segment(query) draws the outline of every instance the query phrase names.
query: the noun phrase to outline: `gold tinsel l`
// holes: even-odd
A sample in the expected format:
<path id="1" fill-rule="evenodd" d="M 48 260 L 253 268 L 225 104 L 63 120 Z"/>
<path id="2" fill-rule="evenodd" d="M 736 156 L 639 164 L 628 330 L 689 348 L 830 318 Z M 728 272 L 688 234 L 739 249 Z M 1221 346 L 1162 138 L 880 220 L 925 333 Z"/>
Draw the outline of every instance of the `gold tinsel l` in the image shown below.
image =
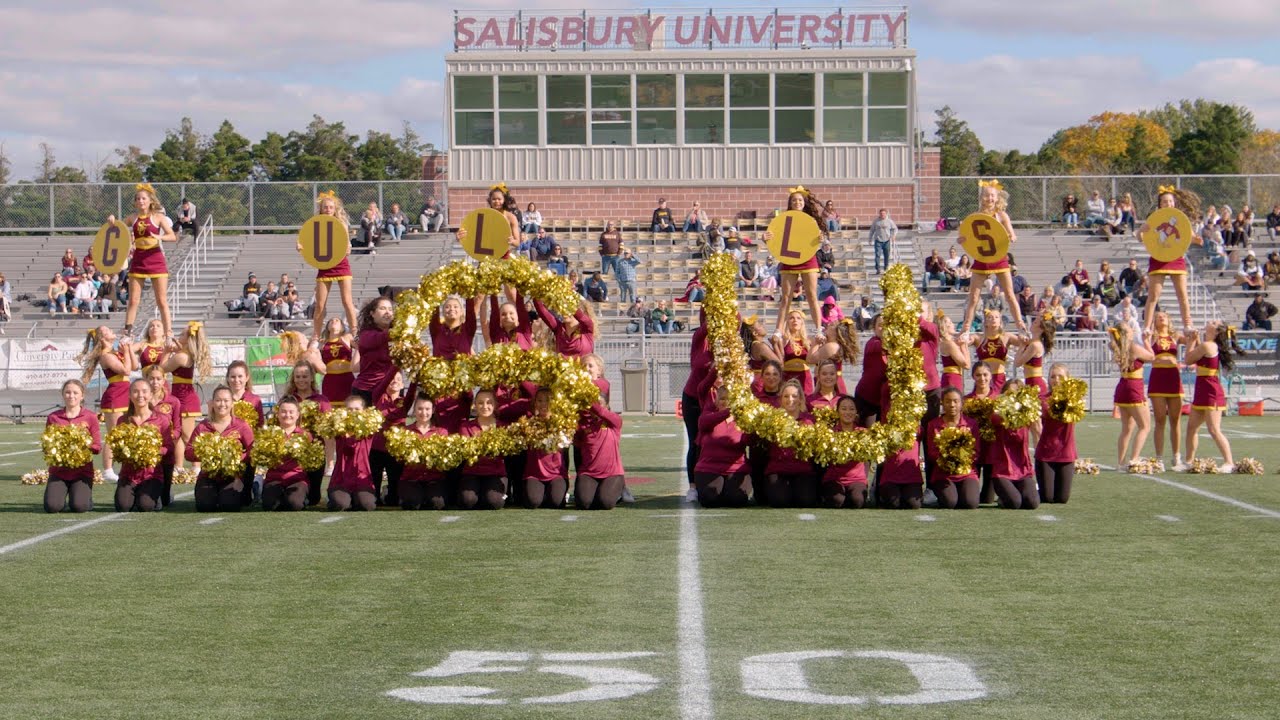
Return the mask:
<path id="1" fill-rule="evenodd" d="M 163 442 L 160 433 L 154 425 L 149 424 L 137 425 L 126 420 L 119 423 L 108 433 L 106 440 L 112 450 L 114 458 L 135 468 L 153 468 L 161 462 Z"/>
<path id="2" fill-rule="evenodd" d="M 243 456 L 243 447 L 238 436 L 225 436 L 215 432 L 205 432 L 193 439 L 193 450 L 201 466 L 201 472 L 212 478 L 224 480 L 232 480 L 240 476 L 244 469 Z"/>
<path id="3" fill-rule="evenodd" d="M 1076 423 L 1083 419 L 1086 413 L 1085 397 L 1089 388 L 1085 381 L 1077 378 L 1067 378 L 1057 382 L 1051 391 L 1048 401 L 1049 415 L 1059 422 L 1068 423 Z"/>
<path id="4" fill-rule="evenodd" d="M 92 453 L 90 449 L 91 439 L 89 432 L 82 424 L 72 424 L 70 425 L 51 425 L 46 427 L 41 437 L 41 445 L 46 465 L 51 467 L 72 468 L 80 468 L 92 461 Z"/>
<path id="5" fill-rule="evenodd" d="M 947 427 L 941 429 L 934 437 L 934 442 L 939 454 L 937 465 L 944 475 L 952 476 L 968 474 L 973 471 L 976 444 L 974 436 L 968 429 L 961 427 Z"/>

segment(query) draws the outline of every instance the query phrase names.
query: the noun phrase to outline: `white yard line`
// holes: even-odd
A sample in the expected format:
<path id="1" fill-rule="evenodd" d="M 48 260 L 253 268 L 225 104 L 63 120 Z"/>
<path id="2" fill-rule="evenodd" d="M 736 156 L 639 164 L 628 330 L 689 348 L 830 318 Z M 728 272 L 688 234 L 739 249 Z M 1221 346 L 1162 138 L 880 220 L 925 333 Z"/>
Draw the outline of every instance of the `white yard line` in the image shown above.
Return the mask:
<path id="1" fill-rule="evenodd" d="M 0 453 L 0 457 L 9 457 L 33 453 L 38 452 L 42 449 L 39 448 L 33 448 L 25 450 L 17 451 L 5 453 Z"/>
<path id="2" fill-rule="evenodd" d="M 680 510 L 680 533 L 678 546 L 677 567 L 678 604 L 677 611 L 677 653 L 680 672 L 679 691 L 681 720 L 710 720 L 713 716 L 710 677 L 704 615 L 704 605 L 700 571 L 699 537 L 697 525 L 698 511 L 691 509 Z M 683 471 L 679 475 L 681 493 L 688 487 L 688 479 Z M 683 433 L 685 451 L 688 451 L 688 437 Z"/>
<path id="3" fill-rule="evenodd" d="M 326 517 L 318 521 L 322 524 L 327 524 L 334 523 L 345 520 L 347 517 L 340 515 L 335 515 L 333 516 Z"/>
<path id="4" fill-rule="evenodd" d="M 1242 501 L 1178 482 L 1155 476 L 1142 474 L 1136 476 L 1179 489 L 1213 500 L 1255 513 L 1260 517 L 1280 519 L 1280 512 L 1247 503 Z"/>
<path id="5" fill-rule="evenodd" d="M 1175 523 L 1180 521 L 1179 517 L 1168 515 L 1156 515 L 1157 519 L 1170 523 Z"/>
<path id="6" fill-rule="evenodd" d="M 78 523 L 0 547 L 0 556 L 35 545 L 44 541 L 74 532 L 106 522 L 125 518 L 129 513 L 116 512 L 96 518 Z M 195 493 L 189 492 L 174 497 L 175 501 L 192 497 Z"/>
<path id="7" fill-rule="evenodd" d="M 199 521 L 198 525 L 204 525 L 206 526 L 216 524 L 223 521 L 226 518 L 218 517 L 212 517 L 214 518 L 209 518 Z"/>

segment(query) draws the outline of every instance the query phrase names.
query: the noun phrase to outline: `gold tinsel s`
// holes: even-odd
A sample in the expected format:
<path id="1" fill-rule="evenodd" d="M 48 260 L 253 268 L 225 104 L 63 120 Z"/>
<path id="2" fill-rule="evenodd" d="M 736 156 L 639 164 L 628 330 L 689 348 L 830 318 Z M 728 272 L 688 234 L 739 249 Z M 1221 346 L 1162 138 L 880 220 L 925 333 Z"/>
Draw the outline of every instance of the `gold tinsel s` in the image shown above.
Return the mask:
<path id="1" fill-rule="evenodd" d="M 112 450 L 114 458 L 135 468 L 151 468 L 159 465 L 162 455 L 162 438 L 155 425 L 145 424 L 140 426 L 126 420 L 116 425 L 108 434 L 106 440 Z"/>
<path id="2" fill-rule="evenodd" d="M 178 485 L 193 485 L 197 480 L 198 476 L 196 472 L 189 467 L 174 468 L 173 479 L 173 484 Z"/>
<path id="3" fill-rule="evenodd" d="M 977 422 L 980 438 L 985 441 L 990 442 L 995 441 L 995 430 L 990 419 L 995 406 L 995 398 L 991 397 L 983 398 L 972 397 L 965 400 L 963 404 L 963 413 Z"/>
<path id="4" fill-rule="evenodd" d="M 967 474 L 973 471 L 976 441 L 971 432 L 962 427 L 947 427 L 941 429 L 934 437 L 934 444 L 938 451 L 937 467 L 946 475 L 950 476 Z"/>
<path id="5" fill-rule="evenodd" d="M 20 481 L 22 485 L 27 486 L 43 485 L 48 482 L 49 474 L 47 468 L 41 468 L 22 475 Z"/>
<path id="6" fill-rule="evenodd" d="M 1085 397 L 1089 388 L 1085 381 L 1077 378 L 1067 378 L 1056 383 L 1050 393 L 1048 401 L 1049 415 L 1059 422 L 1068 423 L 1076 423 L 1083 419 L 1086 413 Z"/>
<path id="7" fill-rule="evenodd" d="M 1091 458 L 1077 458 L 1074 464 L 1076 474 L 1081 475 L 1098 475 L 1101 470 L 1100 466 Z"/>
<path id="8" fill-rule="evenodd" d="M 1262 475 L 1265 471 L 1262 462 L 1252 457 L 1246 457 L 1236 462 L 1235 474 Z"/>
<path id="9" fill-rule="evenodd" d="M 193 439 L 193 450 L 201 467 L 201 472 L 212 478 L 224 480 L 233 480 L 241 475 L 244 469 L 243 456 L 243 447 L 238 436 L 225 436 L 215 432 L 205 432 Z"/>
<path id="10" fill-rule="evenodd" d="M 329 438 L 342 437 L 360 439 L 371 437 L 381 430 L 384 418 L 376 408 L 365 408 L 358 410 L 353 410 L 343 407 L 333 409 L 322 417 L 317 424 L 316 432 L 323 437 Z"/>
<path id="11" fill-rule="evenodd" d="M 1003 393 L 994 400 L 994 410 L 1000 417 L 1003 425 L 1008 429 L 1015 430 L 1031 426 L 1040 419 L 1041 407 L 1038 387 L 1026 385 L 1015 391 Z"/>
<path id="12" fill-rule="evenodd" d="M 239 400 L 234 402 L 232 410 L 233 415 L 247 423 L 251 429 L 257 426 L 259 418 L 256 410 L 250 402 L 243 400 Z"/>
<path id="13" fill-rule="evenodd" d="M 1188 472 L 1194 474 L 1218 474 L 1219 470 L 1217 463 L 1208 458 L 1198 458 L 1193 460 L 1188 469 Z"/>
<path id="14" fill-rule="evenodd" d="M 89 432 L 83 425 L 73 424 L 71 425 L 51 425 L 46 427 L 41 437 L 41 445 L 46 465 L 51 467 L 72 468 L 79 468 L 89 463 L 93 457 L 90 449 L 91 439 Z"/>

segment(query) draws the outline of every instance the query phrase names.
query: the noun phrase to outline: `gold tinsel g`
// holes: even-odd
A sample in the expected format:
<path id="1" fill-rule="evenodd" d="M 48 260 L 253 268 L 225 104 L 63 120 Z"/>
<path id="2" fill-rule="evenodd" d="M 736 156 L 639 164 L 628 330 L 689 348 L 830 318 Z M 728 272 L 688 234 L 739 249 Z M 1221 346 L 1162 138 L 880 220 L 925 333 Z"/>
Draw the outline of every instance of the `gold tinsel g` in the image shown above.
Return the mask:
<path id="1" fill-rule="evenodd" d="M 41 443 L 45 464 L 51 467 L 80 468 L 92 461 L 92 454 L 90 449 L 91 437 L 85 426 L 78 424 L 69 425 L 51 425 L 46 427 L 41 437 Z"/>
<path id="2" fill-rule="evenodd" d="M 243 455 L 244 449 L 238 436 L 225 436 L 215 432 L 205 432 L 193 438 L 193 451 L 201 465 L 201 472 L 212 478 L 224 480 L 233 480 L 239 477 L 244 470 Z"/>
<path id="3" fill-rule="evenodd" d="M 1086 413 L 1085 397 L 1088 390 L 1088 385 L 1084 380 L 1076 378 L 1067 378 L 1057 382 L 1051 391 L 1048 400 L 1048 410 L 1051 417 L 1059 422 L 1068 423 L 1076 423 L 1082 420 Z"/>
<path id="4" fill-rule="evenodd" d="M 109 432 L 106 439 L 115 459 L 135 468 L 151 468 L 160 464 L 163 442 L 158 429 L 152 424 L 137 425 L 127 420 L 119 423 Z"/>
<path id="5" fill-rule="evenodd" d="M 934 444 L 939 454 L 937 465 L 944 475 L 951 476 L 964 475 L 973 472 L 976 442 L 974 436 L 966 427 L 947 427 L 941 429 L 934 437 Z"/>

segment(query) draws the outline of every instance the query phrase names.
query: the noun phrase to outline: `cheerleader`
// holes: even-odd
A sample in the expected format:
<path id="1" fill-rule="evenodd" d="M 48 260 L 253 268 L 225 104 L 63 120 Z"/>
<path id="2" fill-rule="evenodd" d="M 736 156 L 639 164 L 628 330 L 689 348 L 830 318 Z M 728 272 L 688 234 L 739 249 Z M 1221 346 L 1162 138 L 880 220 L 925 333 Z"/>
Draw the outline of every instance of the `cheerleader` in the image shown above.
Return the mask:
<path id="1" fill-rule="evenodd" d="M 303 359 L 295 363 L 279 397 L 293 397 L 300 413 L 301 402 L 310 401 L 316 404 L 320 414 L 327 414 L 332 409 L 332 403 L 326 394 L 316 390 L 314 361 Z M 306 497 L 307 505 L 316 505 L 320 503 L 323 479 L 325 468 L 321 467 L 314 470 L 304 472 L 307 480 Z M 333 441 L 325 441 L 326 459 L 330 459 L 333 454 Z"/>
<path id="2" fill-rule="evenodd" d="M 813 349 L 808 358 L 808 363 L 816 368 L 828 359 L 835 363 L 838 390 L 841 395 L 847 394 L 843 371 L 844 362 L 855 366 L 860 360 L 860 345 L 855 324 L 852 319 L 846 318 L 839 321 L 827 324 L 824 329 L 824 342 Z"/>
<path id="3" fill-rule="evenodd" d="M 404 466 L 401 473 L 399 490 L 401 507 L 406 510 L 432 509 L 437 511 L 445 509 L 449 492 L 446 471 L 430 469 L 422 465 L 409 464 Z M 419 393 L 414 396 L 412 412 L 414 421 L 409 427 L 410 431 L 422 437 L 448 435 L 446 429 L 433 423 L 434 401 L 426 395 Z"/>
<path id="4" fill-rule="evenodd" d="M 1166 263 L 1150 257 L 1148 272 L 1148 288 L 1149 294 L 1144 313 L 1144 335 L 1151 335 L 1154 325 L 1154 314 L 1161 297 L 1165 276 L 1171 279 L 1178 302 L 1184 331 L 1190 331 L 1192 323 L 1187 285 L 1187 263 L 1184 256 Z M 1191 217 L 1199 212 L 1200 197 L 1189 190 L 1171 186 L 1158 186 L 1157 209 L 1177 208 Z M 1137 232 L 1140 238 L 1152 229 L 1144 222 Z M 1191 239 L 1192 244 L 1203 245 L 1203 238 L 1196 233 Z"/>
<path id="5" fill-rule="evenodd" d="M 1040 499 L 1033 468 L 1028 451 L 1030 430 L 1034 429 L 1038 434 L 1041 422 L 1037 420 L 1032 427 L 1013 429 L 1007 427 L 998 413 L 993 413 L 992 418 L 996 439 L 992 444 L 995 449 L 992 458 L 992 473 L 996 494 L 999 500 L 999 506 L 1006 509 L 1024 509 L 1033 510 L 1039 507 Z M 1014 380 L 1007 383 L 1001 393 L 1008 394 L 1020 390 L 1023 386 L 1022 381 Z"/>
<path id="6" fill-rule="evenodd" d="M 462 469 L 458 493 L 459 505 L 462 509 L 469 510 L 478 508 L 497 510 L 503 508 L 507 497 L 508 481 L 505 457 L 482 457 Z M 461 434 L 467 437 L 475 437 L 488 430 L 494 429 L 502 425 L 496 417 L 497 405 L 496 394 L 488 389 L 477 392 L 472 404 L 475 417 L 464 422 L 461 427 Z"/>
<path id="7" fill-rule="evenodd" d="M 1015 356 L 1014 365 L 1022 370 L 1022 374 L 1025 384 L 1037 387 L 1041 398 L 1046 398 L 1050 390 L 1043 374 L 1044 357 L 1053 350 L 1056 329 L 1050 313 L 1034 315 L 1031 324 L 1031 338 L 1023 343 Z"/>
<path id="8" fill-rule="evenodd" d="M 365 304 L 360 313 L 357 331 L 355 358 L 353 362 L 353 371 L 356 375 L 351 392 L 364 398 L 364 407 L 372 405 L 376 399 L 383 395 L 392 378 L 398 372 L 391 359 L 390 352 L 390 330 L 394 317 L 394 304 L 388 297 L 378 297 Z"/>
<path id="9" fill-rule="evenodd" d="M 609 510 L 614 508 L 625 491 L 624 470 L 620 454 L 622 417 L 609 409 L 607 388 L 598 400 L 581 416 L 574 446 L 581 452 L 575 459 L 576 477 L 574 487 L 575 503 L 580 510 L 602 509 Z M 594 354 L 586 358 L 594 374 L 603 374 L 603 360 Z M 604 382 L 602 378 L 597 380 L 597 385 Z"/>
<path id="10" fill-rule="evenodd" d="M 1027 331 L 1022 317 L 1013 285 L 1008 255 L 995 263 L 984 262 L 975 258 L 971 270 L 975 277 L 971 283 L 965 310 L 963 328 L 966 333 L 971 326 L 980 300 L 980 294 L 984 284 L 980 278 L 994 274 L 1002 290 L 1006 304 L 1015 319 L 1017 327 L 1023 332 Z M 993 216 L 1005 229 L 1008 235 L 1010 248 L 1018 239 L 1007 212 L 1008 196 L 998 180 L 979 181 L 979 212 Z M 970 248 L 965 248 L 966 252 L 973 258 Z"/>
<path id="11" fill-rule="evenodd" d="M 158 463 L 148 467 L 137 467 L 125 461 L 120 472 L 114 502 L 116 512 L 153 511 L 160 509 L 160 495 L 162 491 L 163 475 Z M 151 411 L 151 387 L 145 380 L 137 380 L 129 385 L 129 403 L 119 422 L 139 426 L 152 425 L 161 437 L 161 456 L 167 451 L 171 443 L 172 431 L 169 417 Z"/>
<path id="12" fill-rule="evenodd" d="M 94 479 L 94 468 L 91 460 L 78 468 L 50 466 L 44 496 L 44 508 L 47 513 L 58 513 L 69 507 L 72 512 L 83 513 L 92 509 L 92 491 Z M 103 445 L 97 416 L 83 407 L 85 392 L 84 384 L 79 379 L 69 379 L 63 383 L 61 392 L 65 407 L 53 411 L 47 418 L 45 427 L 79 425 L 89 433 L 91 454 L 100 454 Z"/>
<path id="13" fill-rule="evenodd" d="M 877 481 L 878 500 L 881 506 L 893 509 L 905 509 L 918 510 L 922 506 L 923 498 L 922 470 L 918 442 L 912 442 L 907 448 L 889 456 L 881 466 Z"/>
<path id="14" fill-rule="evenodd" d="M 323 336 L 319 339 L 313 339 L 305 358 L 310 364 L 314 372 L 322 374 L 321 392 L 331 405 L 342 403 L 351 393 L 354 376 L 352 371 L 353 351 L 353 336 L 346 331 L 341 318 L 331 318 L 326 322 Z"/>
<path id="15" fill-rule="evenodd" d="M 202 323 L 198 321 L 189 321 L 186 330 L 177 338 L 176 345 L 164 357 L 160 365 L 162 371 L 173 374 L 172 393 L 179 402 L 181 422 L 174 454 L 176 467 L 182 468 L 185 458 L 185 447 L 198 420 L 203 414 L 196 384 L 205 382 L 213 370 L 209 347 Z"/>
<path id="16" fill-rule="evenodd" d="M 153 188 L 148 182 L 135 185 L 134 205 L 136 212 L 124 221 L 131 227 L 133 242 L 129 263 L 128 284 L 128 298 L 124 335 L 131 335 L 141 298 L 143 281 L 151 279 L 155 303 L 166 338 L 172 334 L 167 294 L 168 270 L 161 242 L 178 242 L 170 219 L 166 216 Z M 106 221 L 115 223 L 115 215 L 109 215 Z"/>
<path id="17" fill-rule="evenodd" d="M 714 373 L 714 357 L 707 343 L 709 329 L 706 323 L 704 310 L 699 309 L 700 322 L 691 339 L 690 352 L 690 371 L 682 390 L 680 412 L 686 433 L 685 474 L 688 485 L 686 492 L 686 502 L 693 502 L 697 500 L 697 492 L 695 476 L 701 449 L 698 441 L 704 396 L 699 392 L 701 387 L 710 374 Z M 744 322 L 739 325 L 740 337 L 745 330 L 749 331 Z"/>
<path id="18" fill-rule="evenodd" d="M 1148 382 L 1147 394 L 1150 400 L 1154 418 L 1154 443 L 1157 456 L 1163 458 L 1167 425 L 1169 443 L 1173 456 L 1168 466 L 1172 468 L 1182 463 L 1181 445 L 1182 385 L 1178 353 L 1184 338 L 1172 334 L 1169 315 L 1161 310 L 1154 315 L 1154 332 L 1149 341 L 1149 348 L 1154 355 Z"/>
<path id="19" fill-rule="evenodd" d="M 386 390 L 374 406 L 384 417 L 381 429 L 373 437 L 369 458 L 371 476 L 373 480 L 377 505 L 399 505 L 399 487 L 404 468 L 403 464 L 386 450 L 386 433 L 391 427 L 404 424 L 406 417 L 411 410 L 411 404 L 417 393 L 416 386 L 412 387 L 406 393 L 402 376 L 398 371 L 392 378 Z M 384 473 L 387 481 L 387 492 L 384 501 L 382 491 Z"/>
<path id="20" fill-rule="evenodd" d="M 979 362 L 987 365 L 991 371 L 991 391 L 996 394 L 1000 394 L 1006 381 L 1006 368 L 1009 351 L 1022 344 L 1017 335 L 1003 330 L 1003 319 L 999 311 L 989 310 L 983 312 L 983 335 L 976 347 L 977 358 Z"/>
<path id="21" fill-rule="evenodd" d="M 246 494 L 245 478 L 252 482 L 253 467 L 248 459 L 254 436 L 252 427 L 242 419 L 232 413 L 234 402 L 232 389 L 222 384 L 215 389 L 208 404 L 208 417 L 196 425 L 186 449 L 187 460 L 194 462 L 198 460 L 195 450 L 196 441 L 201 435 L 212 433 L 237 440 L 241 448 L 241 458 L 246 470 L 238 477 L 215 477 L 210 475 L 206 467 L 202 466 L 195 485 L 195 500 L 197 512 L 237 512 L 249 503 L 244 502 Z"/>
<path id="22" fill-rule="evenodd" d="M 143 333 L 143 342 L 135 346 L 137 357 L 136 367 L 140 368 L 145 373 L 151 366 L 160 364 L 167 351 L 165 327 L 160 319 L 154 318 L 147 323 Z"/>
<path id="23" fill-rule="evenodd" d="M 814 469 L 811 463 L 799 459 L 794 449 L 770 443 L 768 451 L 768 460 L 764 469 L 763 500 L 770 507 L 812 507 L 817 504 L 818 484 Z M 803 425 L 813 424 L 812 418 L 805 410 L 803 390 L 798 380 L 785 381 L 778 396 L 778 405 L 794 420 Z M 757 493 L 757 500 L 762 493 Z"/>
<path id="24" fill-rule="evenodd" d="M 76 359 L 83 369 L 81 384 L 89 384 L 96 368 L 100 366 L 108 384 L 100 400 L 100 410 L 105 420 L 107 435 L 116 424 L 130 403 L 130 385 L 128 377 L 135 369 L 133 364 L 135 357 L 130 348 L 131 341 L 126 337 L 121 340 L 119 351 L 111 349 L 116 340 L 115 332 L 104 325 L 88 331 L 84 345 Z M 103 475 L 105 481 L 114 482 L 120 478 L 113 468 L 112 450 L 106 445 L 102 450 L 104 468 Z"/>
<path id="25" fill-rule="evenodd" d="M 793 265 L 781 261 L 779 272 L 781 280 L 779 313 L 774 335 L 780 339 L 783 335 L 784 324 L 790 321 L 790 307 L 793 297 L 798 293 L 798 286 L 802 285 L 805 298 L 808 304 L 811 318 L 817 323 L 821 317 L 817 288 L 819 265 L 816 255 L 803 263 Z M 823 204 L 811 191 L 801 186 L 789 189 L 787 205 L 788 211 L 801 211 L 813 218 L 820 228 L 825 228 L 826 224 L 822 217 Z M 766 243 L 772 241 L 772 234 L 766 230 L 762 236 Z M 819 329 L 815 334 L 821 334 Z"/>
<path id="26" fill-rule="evenodd" d="M 170 391 L 165 380 L 165 374 L 161 366 L 152 363 L 143 373 L 143 379 L 147 381 L 152 390 L 152 406 L 153 412 L 168 416 L 170 420 L 171 434 L 171 444 L 161 461 L 163 476 L 163 483 L 161 497 L 162 505 L 166 507 L 172 504 L 172 488 L 174 472 L 178 457 L 178 448 L 182 438 L 181 430 L 182 422 L 181 403 Z"/>
<path id="27" fill-rule="evenodd" d="M 728 395 L 714 387 L 709 393 L 715 408 L 703 412 L 698 421 L 698 443 L 701 448 L 694 475 L 698 503 L 707 508 L 746 506 L 751 495 L 752 477 L 748 472 L 746 455 L 749 438 L 737 426 L 728 407 Z"/>
<path id="28" fill-rule="evenodd" d="M 1128 325 L 1121 323 L 1107 329 L 1113 359 L 1122 373 L 1114 392 L 1114 404 L 1121 421 L 1121 429 L 1117 444 L 1118 470 L 1124 472 L 1131 463 L 1139 459 L 1150 428 L 1150 416 L 1144 392 L 1142 364 L 1154 360 L 1152 352 L 1136 338 Z M 1130 439 L 1134 442 L 1130 450 Z"/>
<path id="29" fill-rule="evenodd" d="M 862 373 L 855 387 L 853 395 L 857 403 L 857 414 L 866 427 L 881 415 L 881 399 L 882 389 L 887 385 L 886 374 L 886 363 L 880 333 L 882 329 L 882 318 L 878 314 L 873 321 L 873 336 L 867 342 L 862 354 Z"/>
<path id="30" fill-rule="evenodd" d="M 1218 321 L 1210 321 L 1204 328 L 1204 340 L 1196 330 L 1191 332 L 1184 363 L 1196 366 L 1196 379 L 1184 446 L 1187 453 L 1182 465 L 1173 469 L 1178 472 L 1186 472 L 1195 460 L 1198 442 L 1197 434 L 1201 425 L 1207 425 L 1209 433 L 1222 455 L 1224 463 L 1219 469 L 1219 473 L 1232 473 L 1235 469 L 1231 447 L 1221 428 L 1221 419 L 1227 403 L 1219 377 L 1220 371 L 1230 371 L 1234 365 L 1233 355 L 1245 355 L 1236 342 L 1235 329 Z"/>
<path id="31" fill-rule="evenodd" d="M 369 456 L 373 441 L 373 436 L 361 438 L 340 435 L 335 438 L 336 459 L 328 490 L 328 510 L 335 511 L 362 510 L 371 511 L 376 510 L 376 497 L 369 460 Z M 363 410 L 367 407 L 364 397 L 359 394 L 354 394 L 345 401 L 345 408 L 349 411 Z"/>
<path id="32" fill-rule="evenodd" d="M 963 398 L 961 389 L 949 386 L 942 390 L 940 416 L 927 423 L 925 434 L 932 439 L 927 445 L 932 467 L 928 483 L 938 500 L 939 507 L 945 509 L 977 509 L 980 499 L 980 482 L 975 467 L 971 465 L 955 473 L 946 474 L 938 467 L 938 460 L 941 454 L 937 446 L 937 435 L 945 428 L 958 428 L 970 434 L 974 441 L 974 458 L 976 462 L 980 442 L 976 423 L 970 418 L 963 415 Z"/>
<path id="33" fill-rule="evenodd" d="M 925 300 L 921 302 L 922 310 L 917 319 L 918 334 L 915 346 L 922 356 L 922 367 L 925 377 L 926 410 L 923 420 L 926 423 L 940 415 L 940 395 L 941 381 L 938 368 L 939 346 L 939 339 L 937 326 L 932 320 L 933 315 L 931 302 Z M 885 386 L 887 394 L 887 382 Z"/>
<path id="34" fill-rule="evenodd" d="M 941 376 L 941 387 L 954 387 L 964 392 L 964 376 L 971 369 L 972 363 L 967 333 L 956 333 L 952 323 L 944 312 L 938 311 L 935 316 L 935 322 L 939 335 L 939 350 L 942 367 Z"/>
<path id="35" fill-rule="evenodd" d="M 549 450 L 538 447 L 531 447 L 526 452 L 524 476 L 524 502 L 528 509 L 548 508 L 553 509 L 560 509 L 564 508 L 567 491 L 567 481 L 563 456 L 560 450 Z M 544 420 L 550 416 L 550 390 L 541 387 L 535 395 L 532 405 L 532 417 Z"/>
<path id="36" fill-rule="evenodd" d="M 567 357 L 582 357 L 594 352 L 596 325 L 592 306 L 584 300 L 580 302 L 574 314 L 562 319 L 553 314 L 541 301 L 535 298 L 534 303 L 535 310 L 552 334 L 554 339 L 554 350 Z"/>
<path id="37" fill-rule="evenodd" d="M 993 443 L 985 440 L 980 437 L 977 449 L 978 468 L 981 479 L 980 504 L 989 504 L 994 501 L 994 486 L 992 480 L 992 457 L 995 447 Z M 971 373 L 974 383 L 973 390 L 965 396 L 965 400 L 974 399 L 985 399 L 991 397 L 993 393 L 991 382 L 993 377 L 990 369 L 986 364 L 980 363 L 973 366 Z"/>
<path id="38" fill-rule="evenodd" d="M 793 379 L 800 383 L 803 393 L 807 396 L 813 392 L 813 379 L 809 369 L 808 358 L 811 352 L 811 343 L 805 332 L 805 321 L 802 311 L 792 310 L 788 315 L 785 326 L 785 335 L 781 337 L 774 335 L 773 340 L 775 353 L 782 358 L 785 382 Z"/>
<path id="39" fill-rule="evenodd" d="M 868 478 L 865 462 L 855 460 L 843 464 L 827 467 L 823 474 L 820 491 L 822 506 L 829 508 L 847 508 L 860 509 L 866 505 Z M 843 395 L 838 398 L 836 406 L 837 416 L 836 432 L 860 432 L 864 430 L 860 425 L 855 397 Z"/>
<path id="40" fill-rule="evenodd" d="M 275 466 L 267 469 L 263 482 L 262 508 L 269 511 L 299 511 L 308 505 L 310 478 L 297 459 L 287 455 Z M 282 431 L 286 440 L 298 434 L 308 441 L 313 440 L 311 433 L 300 426 L 300 402 L 295 396 L 285 394 L 276 404 L 274 413 L 275 421 Z"/>
<path id="41" fill-rule="evenodd" d="M 487 197 L 488 208 L 502 213 L 509 226 L 508 251 L 503 257 L 510 257 L 510 249 L 518 248 L 522 234 L 520 220 L 509 208 L 518 208 L 518 204 L 510 193 L 505 183 L 499 183 L 490 187 Z M 455 234 L 458 241 L 464 248 L 468 234 L 465 228 L 459 227 Z"/>
<path id="42" fill-rule="evenodd" d="M 507 342 L 514 343 L 523 350 L 530 350 L 535 346 L 530 319 L 524 299 L 517 290 L 514 301 L 504 301 L 500 303 L 496 295 L 489 296 L 489 323 L 485 327 L 485 340 L 489 346 Z"/>
<path id="43" fill-rule="evenodd" d="M 332 284 L 337 283 L 348 327 L 356 327 L 356 312 L 352 295 L 352 274 L 348 257 L 344 257 L 337 265 L 327 270 L 317 271 L 313 317 L 313 339 L 317 341 L 326 325 L 327 301 Z M 315 210 L 317 215 L 324 215 L 336 217 L 343 227 L 343 231 L 350 235 L 350 220 L 341 200 L 332 189 L 321 193 L 316 199 Z M 303 248 L 300 242 L 295 246 L 300 254 Z"/>
<path id="44" fill-rule="evenodd" d="M 250 427 L 261 427 L 265 422 L 265 414 L 261 397 L 254 393 L 251 377 L 247 363 L 241 360 L 235 360 L 228 364 L 225 375 L 225 385 L 231 392 L 233 404 L 237 402 L 246 402 L 252 407 L 256 419 L 251 421 L 246 418 L 246 424 L 252 423 Z"/>
<path id="45" fill-rule="evenodd" d="M 821 362 L 817 369 L 817 378 L 815 390 L 806 399 L 806 404 L 811 411 L 816 408 L 830 408 L 834 410 L 840 398 L 845 396 L 839 391 L 839 374 L 836 361 L 829 359 Z"/>
<path id="46" fill-rule="evenodd" d="M 1048 397 L 1042 399 L 1042 428 L 1035 450 L 1035 469 L 1041 503 L 1068 503 L 1074 476 L 1077 453 L 1074 435 L 1075 424 L 1056 419 L 1051 411 Z M 1051 391 L 1060 383 L 1070 378 L 1067 366 L 1061 363 L 1054 363 L 1050 369 L 1049 386 Z"/>
<path id="47" fill-rule="evenodd" d="M 452 295 L 443 302 L 438 312 L 431 315 L 429 326 L 433 356 L 451 361 L 460 355 L 471 355 L 473 342 L 478 325 L 477 313 L 479 304 L 484 300 L 480 296 L 469 302 L 456 295 Z M 471 392 L 463 392 L 456 396 L 437 399 L 434 408 L 434 421 L 452 433 L 457 433 L 462 423 L 470 413 Z"/>

